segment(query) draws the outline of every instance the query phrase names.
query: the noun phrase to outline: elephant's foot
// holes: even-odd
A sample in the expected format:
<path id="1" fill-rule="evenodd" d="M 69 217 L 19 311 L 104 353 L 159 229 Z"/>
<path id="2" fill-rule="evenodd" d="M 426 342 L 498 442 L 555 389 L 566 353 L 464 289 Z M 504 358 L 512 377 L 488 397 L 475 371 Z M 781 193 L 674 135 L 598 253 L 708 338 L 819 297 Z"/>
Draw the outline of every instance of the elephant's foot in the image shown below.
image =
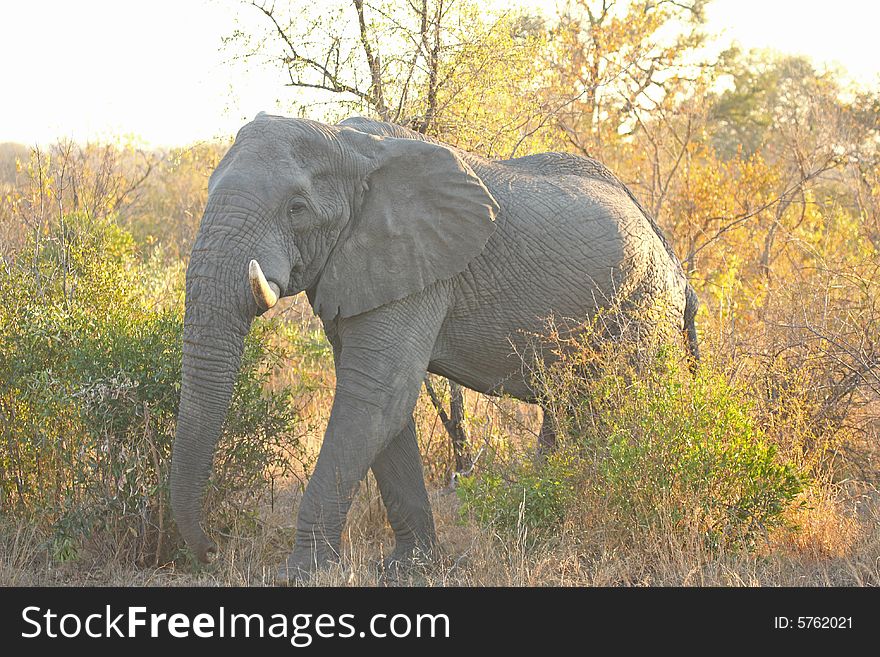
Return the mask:
<path id="1" fill-rule="evenodd" d="M 437 555 L 435 545 L 418 546 L 414 544 L 402 544 L 398 543 L 391 555 L 378 565 L 379 583 L 386 586 L 394 586 L 404 584 L 413 577 L 421 574 L 435 563 Z"/>
<path id="2" fill-rule="evenodd" d="M 310 581 L 315 569 L 303 563 L 298 563 L 288 558 L 286 562 L 279 566 L 276 572 L 274 583 L 279 586 L 292 586 L 305 585 Z"/>
<path id="3" fill-rule="evenodd" d="M 282 586 L 287 585 L 300 585 L 307 584 L 318 571 L 328 568 L 339 561 L 337 553 L 331 550 L 319 552 L 311 548 L 302 548 L 296 547 L 283 564 L 277 569 L 275 583 Z"/>

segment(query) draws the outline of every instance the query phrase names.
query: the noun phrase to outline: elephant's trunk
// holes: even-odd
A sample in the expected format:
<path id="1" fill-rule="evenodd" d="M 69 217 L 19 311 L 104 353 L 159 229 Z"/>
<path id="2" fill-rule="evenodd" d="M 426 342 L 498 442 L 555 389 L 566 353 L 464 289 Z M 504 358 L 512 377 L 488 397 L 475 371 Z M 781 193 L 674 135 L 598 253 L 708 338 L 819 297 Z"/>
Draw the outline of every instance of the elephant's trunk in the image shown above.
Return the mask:
<path id="1" fill-rule="evenodd" d="M 202 528 L 202 503 L 212 467 L 215 449 L 227 414 L 236 377 L 240 366 L 244 340 L 252 317 L 238 296 L 247 299 L 246 259 L 241 261 L 241 269 L 225 266 L 215 258 L 200 254 L 198 241 L 187 274 L 187 300 L 184 326 L 182 376 L 178 422 L 173 447 L 170 483 L 171 502 L 174 518 L 181 534 L 200 561 L 207 562 L 217 548 Z"/>

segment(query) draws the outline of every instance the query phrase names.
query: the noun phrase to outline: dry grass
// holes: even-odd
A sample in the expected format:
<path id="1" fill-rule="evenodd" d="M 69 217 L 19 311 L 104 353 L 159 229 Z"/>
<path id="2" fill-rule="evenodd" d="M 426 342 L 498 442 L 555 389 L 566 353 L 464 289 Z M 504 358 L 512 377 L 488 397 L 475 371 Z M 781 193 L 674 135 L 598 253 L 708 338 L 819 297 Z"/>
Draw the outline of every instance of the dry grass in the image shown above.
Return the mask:
<path id="1" fill-rule="evenodd" d="M 856 514 L 844 509 L 839 501 L 823 499 L 800 512 L 801 531 L 784 530 L 769 537 L 765 549 L 753 553 L 708 551 L 697 537 L 673 538 L 674 534 L 659 531 L 645 537 L 640 546 L 624 551 L 613 548 L 600 531 L 586 532 L 568 526 L 557 540 L 539 547 L 527 547 L 523 540 L 505 540 L 459 518 L 457 497 L 445 489 L 432 493 L 440 556 L 435 564 L 409 576 L 404 585 L 425 586 L 880 586 L 880 502 L 878 496 L 862 499 Z M 275 567 L 286 557 L 299 493 L 295 486 L 280 496 L 274 509 L 263 508 L 261 531 L 223 536 L 219 561 L 197 573 L 176 568 L 136 569 L 119 564 L 82 561 L 63 565 L 49 562 L 36 531 L 23 525 L 3 532 L 0 556 L 0 586 L 108 585 L 113 586 L 271 586 Z M 355 501 L 343 541 L 344 557 L 342 566 L 316 576 L 311 586 L 380 586 L 377 564 L 394 543 L 374 482 L 363 486 Z"/>

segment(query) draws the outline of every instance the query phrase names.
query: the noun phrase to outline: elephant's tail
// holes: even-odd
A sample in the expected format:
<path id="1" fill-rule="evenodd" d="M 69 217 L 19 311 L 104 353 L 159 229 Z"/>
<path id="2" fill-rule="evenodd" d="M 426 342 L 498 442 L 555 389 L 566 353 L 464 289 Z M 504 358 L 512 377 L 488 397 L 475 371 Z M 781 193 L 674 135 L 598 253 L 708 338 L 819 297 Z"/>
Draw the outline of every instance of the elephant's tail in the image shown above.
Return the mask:
<path id="1" fill-rule="evenodd" d="M 695 325 L 695 318 L 699 305 L 699 299 L 690 284 L 686 284 L 686 302 L 684 314 L 684 331 L 688 349 L 690 356 L 690 367 L 692 372 L 696 373 L 700 359 L 698 340 Z"/>

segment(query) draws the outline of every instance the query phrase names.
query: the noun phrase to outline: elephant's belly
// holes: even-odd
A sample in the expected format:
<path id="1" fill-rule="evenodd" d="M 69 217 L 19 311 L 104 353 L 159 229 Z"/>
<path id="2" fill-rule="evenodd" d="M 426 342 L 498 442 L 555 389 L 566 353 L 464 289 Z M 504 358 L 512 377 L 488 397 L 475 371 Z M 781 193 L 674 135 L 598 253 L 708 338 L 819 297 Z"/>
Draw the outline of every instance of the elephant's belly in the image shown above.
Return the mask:
<path id="1" fill-rule="evenodd" d="M 523 308 L 513 304 L 486 305 L 465 317 L 451 318 L 443 327 L 428 369 L 478 392 L 496 395 L 509 395 L 525 401 L 534 402 L 532 378 L 540 352 L 547 352 L 538 345 L 546 331 L 546 322 L 535 317 L 530 321 L 520 314 Z M 591 311 L 585 307 L 578 310 L 583 318 Z"/>
<path id="2" fill-rule="evenodd" d="M 525 378 L 518 372 L 511 368 L 506 369 L 491 366 L 487 368 L 472 368 L 458 363 L 441 360 L 434 360 L 429 364 L 428 371 L 445 377 L 468 388 L 485 394 L 496 395 L 508 395 L 524 401 L 534 402 L 535 395 Z"/>

